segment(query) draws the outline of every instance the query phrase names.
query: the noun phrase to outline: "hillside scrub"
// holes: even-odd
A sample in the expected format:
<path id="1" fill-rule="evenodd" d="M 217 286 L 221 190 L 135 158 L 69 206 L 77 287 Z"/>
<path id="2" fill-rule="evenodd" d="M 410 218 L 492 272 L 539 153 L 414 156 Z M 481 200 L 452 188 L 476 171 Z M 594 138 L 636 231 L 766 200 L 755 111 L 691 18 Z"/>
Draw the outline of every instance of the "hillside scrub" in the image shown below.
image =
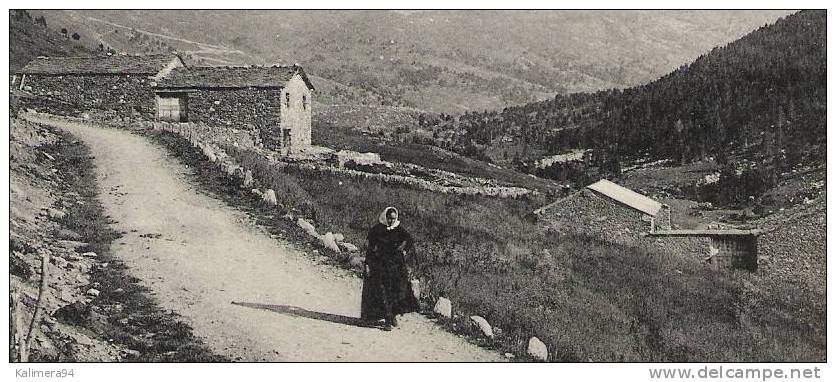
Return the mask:
<path id="1" fill-rule="evenodd" d="M 698 256 L 658 252 L 652 248 L 624 246 L 589 237 L 548 232 L 522 217 L 536 207 L 529 201 L 454 196 L 420 191 L 376 181 L 323 176 L 315 177 L 269 166 L 269 161 L 258 153 L 229 146 L 226 151 L 242 166 L 252 171 L 259 189 L 275 189 L 279 203 L 278 209 L 270 208 L 276 216 L 289 212 L 313 220 L 320 231 L 342 232 L 348 241 L 363 247 L 366 233 L 381 209 L 391 205 L 400 208 L 403 224 L 418 240 L 415 253 L 408 261 L 422 283 L 423 303 L 429 307 L 439 295 L 452 299 L 457 316 L 441 324 L 460 332 L 474 332 L 461 317 L 480 315 L 498 328 L 496 340 L 486 345 L 522 355 L 529 336 L 538 336 L 549 346 L 553 361 L 761 361 L 812 360 L 824 353 L 822 342 L 772 337 L 759 327 L 759 320 L 750 316 L 741 300 L 745 296 L 738 272 L 716 272 L 702 263 Z M 191 166 L 207 167 L 200 154 L 186 140 L 164 132 L 155 137 Z M 259 204 L 259 199 L 231 184 L 223 173 L 216 172 L 200 182 L 216 191 L 238 194 L 226 202 Z M 805 324 L 791 306 L 757 308 L 787 317 L 783 330 L 797 334 Z M 290 227 L 282 218 L 263 222 Z"/>

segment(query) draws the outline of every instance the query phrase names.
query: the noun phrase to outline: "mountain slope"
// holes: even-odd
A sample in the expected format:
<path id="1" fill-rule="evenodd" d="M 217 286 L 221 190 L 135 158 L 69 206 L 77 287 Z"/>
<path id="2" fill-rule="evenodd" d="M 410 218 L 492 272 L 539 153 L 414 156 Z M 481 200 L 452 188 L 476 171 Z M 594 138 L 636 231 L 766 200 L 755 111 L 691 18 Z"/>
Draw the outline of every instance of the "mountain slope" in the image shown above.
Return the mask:
<path id="1" fill-rule="evenodd" d="M 62 56 L 87 55 L 92 53 L 89 49 L 77 43 L 73 43 L 70 39 L 48 27 L 46 19 L 38 17 L 34 17 L 28 12 L 24 10 L 9 10 L 9 60 L 10 72 L 14 72 L 20 69 L 31 60 L 39 56 Z"/>
<path id="2" fill-rule="evenodd" d="M 584 91 L 630 86 L 653 79 L 694 58 L 701 52 L 740 37 L 745 33 L 788 12 L 607 11 L 433 11 L 411 12 L 377 11 L 75 11 L 43 11 L 47 19 L 85 31 L 84 35 L 103 40 L 121 50 L 137 49 L 124 39 L 134 29 L 181 51 L 203 57 L 212 63 L 248 62 L 252 63 L 297 62 L 305 66 L 308 72 L 334 82 L 377 95 L 363 98 L 359 102 L 411 107 L 442 112 L 492 109 L 551 97 L 557 93 Z M 339 101 L 354 102 L 349 97 Z"/>
<path id="3" fill-rule="evenodd" d="M 500 112 L 468 113 L 453 123 L 442 123 L 434 128 L 451 129 L 458 133 L 457 148 L 461 151 L 472 151 L 472 146 L 491 152 L 485 147 L 508 146 L 507 139 L 529 148 L 528 153 L 555 153 L 570 148 L 596 148 L 610 156 L 633 157 L 645 154 L 658 159 L 669 158 L 687 162 L 717 155 L 725 156 L 735 151 L 750 151 L 759 159 L 770 159 L 790 167 L 805 159 L 822 160 L 825 152 L 826 74 L 826 13 L 822 11 L 802 11 L 756 31 L 724 47 L 717 48 L 654 82 L 628 89 L 558 96 L 551 100 L 508 108 Z M 536 159 L 523 156 L 521 160 Z"/>

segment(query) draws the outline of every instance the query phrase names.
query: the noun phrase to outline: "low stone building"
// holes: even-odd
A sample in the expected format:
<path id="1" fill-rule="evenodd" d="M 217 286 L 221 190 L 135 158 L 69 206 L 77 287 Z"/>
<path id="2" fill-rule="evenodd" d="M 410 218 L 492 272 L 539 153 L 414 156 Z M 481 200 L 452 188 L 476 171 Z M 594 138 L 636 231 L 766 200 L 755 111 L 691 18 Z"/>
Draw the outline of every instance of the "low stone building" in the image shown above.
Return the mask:
<path id="1" fill-rule="evenodd" d="M 288 66 L 249 66 L 189 67 L 177 68 L 159 81 L 155 86 L 158 119 L 177 122 L 196 122 L 214 126 L 227 126 L 244 129 L 258 129 L 262 143 L 266 148 L 287 153 L 296 152 L 311 145 L 311 95 L 314 88 L 302 68 L 298 65 Z"/>
<path id="2" fill-rule="evenodd" d="M 164 55 L 121 55 L 70 57 L 39 57 L 31 61 L 14 75 L 13 81 L 21 89 L 41 98 L 51 98 L 55 104 L 71 104 L 74 111 L 81 112 L 89 110 L 114 111 L 124 116 L 136 115 L 151 118 L 155 113 L 154 93 L 151 88 L 152 84 L 176 68 L 185 66 L 182 59 L 173 53 Z M 48 112 L 62 112 L 59 110 L 41 110 Z"/>
<path id="3" fill-rule="evenodd" d="M 652 199 L 609 181 L 603 179 L 586 187 L 582 190 L 565 198 L 536 210 L 534 214 L 542 219 L 550 221 L 555 227 L 565 231 L 572 231 L 597 234 L 605 234 L 610 239 L 614 239 L 625 234 L 632 237 L 642 233 L 647 233 L 655 230 L 659 227 L 670 228 L 670 209 L 665 205 Z"/>
<path id="4" fill-rule="evenodd" d="M 663 252 L 693 255 L 705 257 L 709 254 L 709 241 L 703 238 L 666 239 L 651 235 L 652 232 L 658 232 L 671 229 L 670 210 L 666 205 L 607 180 L 600 180 L 569 196 L 534 211 L 533 215 L 550 229 L 557 232 L 597 237 L 603 240 L 626 245 L 646 245 Z"/>
<path id="5" fill-rule="evenodd" d="M 625 245 L 646 246 L 662 253 L 697 256 L 718 269 L 737 269 L 758 270 L 758 240 L 761 230 L 755 229 L 673 229 L 670 218 L 671 211 L 666 205 L 607 180 L 600 180 L 569 196 L 534 211 L 533 215 L 550 229 L 557 232 L 597 237 L 604 240 Z"/>

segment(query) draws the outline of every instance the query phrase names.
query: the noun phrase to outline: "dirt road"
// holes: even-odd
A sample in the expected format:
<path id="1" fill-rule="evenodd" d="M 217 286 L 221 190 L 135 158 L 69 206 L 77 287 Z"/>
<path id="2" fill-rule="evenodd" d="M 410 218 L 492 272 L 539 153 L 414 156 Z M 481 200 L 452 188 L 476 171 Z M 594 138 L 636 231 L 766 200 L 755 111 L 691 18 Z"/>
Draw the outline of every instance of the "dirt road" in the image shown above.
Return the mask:
<path id="1" fill-rule="evenodd" d="M 96 158 L 98 184 L 106 211 L 116 222 L 114 229 L 127 233 L 113 244 L 113 252 L 155 293 L 163 308 L 172 310 L 185 317 L 198 335 L 217 353 L 242 361 L 502 361 L 502 356 L 467 343 L 463 339 L 442 330 L 422 316 L 415 314 L 405 316 L 400 327 L 390 332 L 353 325 L 352 317 L 359 317 L 361 281 L 342 270 L 321 264 L 288 245 L 271 238 L 249 223 L 243 214 L 196 190 L 188 180 L 189 169 L 144 138 L 124 131 L 52 122 L 83 140 Z M 231 304 L 234 301 L 278 305 L 273 311 Z"/>

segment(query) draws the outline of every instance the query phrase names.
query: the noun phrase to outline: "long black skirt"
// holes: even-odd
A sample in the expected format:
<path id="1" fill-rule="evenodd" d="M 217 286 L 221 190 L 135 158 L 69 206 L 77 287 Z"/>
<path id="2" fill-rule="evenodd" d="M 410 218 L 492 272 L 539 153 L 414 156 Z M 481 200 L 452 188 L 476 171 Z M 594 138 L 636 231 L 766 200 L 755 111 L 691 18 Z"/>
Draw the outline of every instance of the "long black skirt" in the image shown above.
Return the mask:
<path id="1" fill-rule="evenodd" d="M 395 315 L 419 311 L 419 304 L 413 293 L 405 267 L 396 266 L 394 267 L 382 267 L 382 269 L 371 269 L 363 283 L 361 309 L 361 319 L 371 321 L 383 319 L 392 319 Z"/>

